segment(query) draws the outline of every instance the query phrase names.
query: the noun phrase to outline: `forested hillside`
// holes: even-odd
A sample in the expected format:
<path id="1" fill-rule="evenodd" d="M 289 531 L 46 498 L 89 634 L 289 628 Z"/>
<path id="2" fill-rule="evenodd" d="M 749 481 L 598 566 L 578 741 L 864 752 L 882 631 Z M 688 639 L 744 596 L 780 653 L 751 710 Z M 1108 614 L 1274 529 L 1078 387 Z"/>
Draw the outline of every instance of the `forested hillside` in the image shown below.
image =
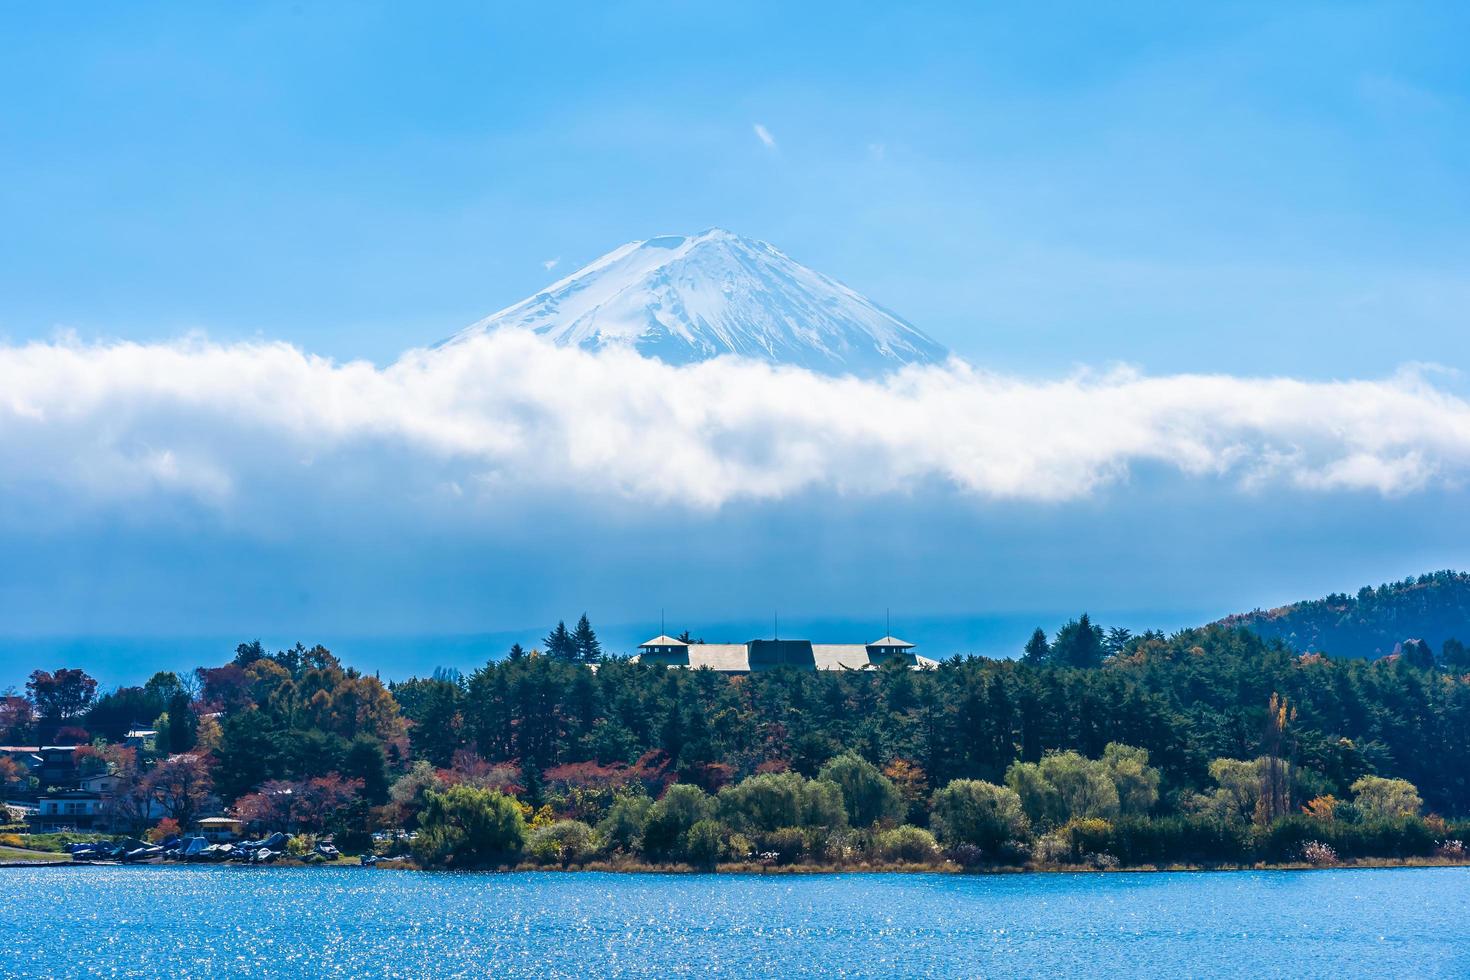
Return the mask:
<path id="1" fill-rule="evenodd" d="M 1224 625 L 1246 627 L 1266 639 L 1280 639 L 1297 651 L 1326 653 L 1340 657 L 1374 658 L 1399 652 L 1407 640 L 1424 642 L 1432 654 L 1470 668 L 1470 660 L 1464 659 L 1463 642 L 1470 642 L 1470 573 L 1440 571 L 1401 581 L 1360 589 L 1356 595 L 1334 594 L 1321 599 L 1304 601 L 1273 609 L 1234 615 L 1222 621 Z"/>
<path id="2" fill-rule="evenodd" d="M 490 821 L 506 831 L 497 847 L 701 862 L 758 853 L 840 863 L 856 855 L 933 854 L 936 837 L 956 860 L 1062 860 L 1055 855 L 1110 854 L 1123 860 L 1298 860 L 1308 839 L 1358 855 L 1427 854 L 1451 833 L 1425 811 L 1451 817 L 1470 813 L 1470 676 L 1431 658 L 1341 659 L 1294 652 L 1281 642 L 1219 625 L 1174 634 L 1105 631 L 1081 616 L 1049 638 L 1038 630 L 1020 660 L 954 658 L 933 669 L 815 672 L 790 668 L 733 676 L 600 657 L 591 624 L 553 631 L 545 654 L 518 648 L 464 678 L 452 673 L 384 685 L 345 666 L 322 647 L 268 653 L 257 644 L 242 644 L 231 663 L 102 694 L 81 670 L 36 671 L 22 695 L 3 698 L 0 735 L 8 744 L 69 739 L 84 746 L 81 764 L 122 776 L 114 816 L 120 828 L 137 830 L 153 800 L 179 824 L 226 808 L 254 827 L 365 840 L 370 829 L 427 828 L 417 852 L 425 863 L 472 864 L 505 856 L 466 842 L 462 828 Z M 121 741 L 138 720 L 153 715 L 158 734 L 143 746 Z M 10 793 L 26 792 L 24 771 L 5 774 Z"/>

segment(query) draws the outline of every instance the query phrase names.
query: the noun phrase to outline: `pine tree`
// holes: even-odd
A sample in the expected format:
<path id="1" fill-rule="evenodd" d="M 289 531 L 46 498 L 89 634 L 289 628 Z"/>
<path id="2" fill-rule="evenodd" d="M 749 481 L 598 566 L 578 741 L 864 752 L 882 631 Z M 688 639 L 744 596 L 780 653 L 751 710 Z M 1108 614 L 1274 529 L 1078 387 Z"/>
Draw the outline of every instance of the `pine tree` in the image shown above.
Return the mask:
<path id="1" fill-rule="evenodd" d="M 591 626 L 585 611 L 580 618 L 573 634 L 573 640 L 576 651 L 576 659 L 588 664 L 600 662 L 602 656 L 601 647 L 596 635 Z"/>
<path id="2" fill-rule="evenodd" d="M 519 660 L 526 656 L 526 652 L 522 646 L 518 643 L 514 643 L 508 652 L 507 659 L 512 660 Z"/>
<path id="3" fill-rule="evenodd" d="M 564 621 L 559 621 L 554 630 L 544 639 L 547 655 L 554 659 L 568 661 L 576 661 L 578 657 L 576 641 L 571 633 L 566 627 Z"/>
<path id="4" fill-rule="evenodd" d="M 1070 621 L 1060 629 L 1052 646 L 1052 661 L 1063 665 L 1080 668 L 1091 668 L 1100 666 L 1105 652 L 1103 629 L 1091 623 L 1088 614 L 1083 613 L 1079 620 Z"/>
<path id="5" fill-rule="evenodd" d="M 1121 653 L 1132 638 L 1131 630 L 1124 627 L 1114 627 L 1107 629 L 1105 647 L 1108 654 L 1113 655 Z"/>
<path id="6" fill-rule="evenodd" d="M 1045 662 L 1050 654 L 1050 646 L 1043 628 L 1037 627 L 1024 647 L 1024 658 L 1026 662 L 1036 664 Z"/>

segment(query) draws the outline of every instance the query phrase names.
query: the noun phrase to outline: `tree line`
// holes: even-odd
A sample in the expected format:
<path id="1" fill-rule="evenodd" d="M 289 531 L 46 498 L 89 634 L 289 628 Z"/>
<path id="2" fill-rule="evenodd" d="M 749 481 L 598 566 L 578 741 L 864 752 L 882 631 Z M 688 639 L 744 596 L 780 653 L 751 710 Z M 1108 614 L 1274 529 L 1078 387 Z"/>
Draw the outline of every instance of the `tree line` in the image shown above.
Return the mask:
<path id="1" fill-rule="evenodd" d="M 1457 839 L 1453 819 L 1470 812 L 1470 677 L 1442 658 L 1393 657 L 1373 662 L 1297 654 L 1282 642 L 1220 625 L 1166 635 L 1103 629 L 1082 615 L 1050 636 L 1038 630 L 1016 660 L 957 656 L 930 670 L 804 671 L 788 668 L 737 676 L 654 666 L 605 655 L 585 614 L 572 629 L 559 622 L 539 650 L 514 649 L 464 677 L 452 671 L 388 684 L 350 668 L 321 646 L 268 652 L 258 643 L 241 644 L 229 662 L 102 693 L 81 670 L 35 671 L 25 691 L 0 699 L 0 736 L 11 745 L 41 736 L 86 742 L 82 763 L 124 776 L 119 830 L 157 801 L 177 820 L 227 808 L 257 827 L 360 840 L 377 828 L 414 831 L 425 863 L 470 864 L 492 855 L 561 861 L 621 856 L 650 862 L 915 860 L 940 854 L 968 863 L 1173 860 L 1288 860 L 1309 842 L 1352 855 L 1432 852 Z M 145 717 L 158 733 L 148 746 L 123 746 L 126 733 Z M 475 828 L 500 827 L 493 839 L 468 840 Z M 0 773 L 22 793 L 23 773 Z"/>

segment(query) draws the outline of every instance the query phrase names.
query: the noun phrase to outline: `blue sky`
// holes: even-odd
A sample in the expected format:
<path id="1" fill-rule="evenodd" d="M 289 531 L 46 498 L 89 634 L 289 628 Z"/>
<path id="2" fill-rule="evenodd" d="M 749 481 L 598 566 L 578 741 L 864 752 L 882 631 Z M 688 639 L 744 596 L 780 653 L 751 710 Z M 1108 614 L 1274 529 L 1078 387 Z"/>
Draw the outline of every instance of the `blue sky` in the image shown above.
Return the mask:
<path id="1" fill-rule="evenodd" d="M 1459 4 L 1033 4 L 997 10 L 964 3 L 855 11 L 816 4 L 585 4 L 554 13 L 496 5 L 293 4 L 22 7 L 5 13 L 0 200 L 8 229 L 0 254 L 0 334 L 15 341 L 71 327 L 85 336 L 168 337 L 196 327 L 219 337 L 281 337 L 333 356 L 389 359 L 531 293 L 551 279 L 541 263 L 559 258 L 563 272 L 627 240 L 718 225 L 766 240 L 882 302 L 979 363 L 1034 372 L 1119 358 L 1152 369 L 1375 376 L 1407 358 L 1463 364 L 1470 291 L 1470 71 L 1462 54 L 1470 13 Z"/>
<path id="2" fill-rule="evenodd" d="M 742 630 L 779 605 L 795 620 L 864 622 L 897 605 L 916 634 L 961 646 L 980 633 L 932 624 L 978 617 L 1049 617 L 1085 607 L 1167 625 L 1470 561 L 1443 532 L 1463 515 L 1465 462 L 1459 401 L 1470 356 L 1470 11 L 1460 4 L 908 6 L 868 10 L 812 4 L 585 4 L 556 9 L 299 3 L 250 5 L 22 6 L 5 11 L 0 45 L 0 346 L 55 342 L 173 344 L 197 331 L 215 343 L 282 341 L 310 354 L 389 365 L 627 240 L 721 226 L 764 240 L 895 310 L 981 368 L 1038 387 L 1121 363 L 1174 386 L 1142 426 L 1167 443 L 1189 375 L 1219 373 L 1240 381 L 1185 447 L 1154 451 L 1111 430 L 1084 477 L 1034 459 L 1044 491 L 1029 495 L 954 460 L 857 496 L 813 476 L 765 497 L 701 504 L 659 498 L 620 470 L 608 495 L 583 469 L 541 479 L 521 456 L 490 475 L 442 463 L 451 424 L 435 419 L 434 449 L 331 449 L 298 420 L 254 415 L 273 379 L 239 403 L 158 410 L 154 396 L 126 396 L 58 435 L 0 423 L 0 548 L 0 633 L 33 655 L 48 638 L 258 634 L 288 639 L 514 633 L 584 609 L 633 635 L 660 605 Z M 1238 429 L 1259 378 L 1375 381 L 1365 423 L 1339 388 L 1310 389 L 1341 413 L 1285 434 L 1299 401 Z M 93 410 L 82 379 L 129 370 L 115 359 L 31 391 L 53 420 Z M 1338 451 L 1329 435 L 1389 417 L 1412 364 L 1431 364 L 1414 406 Z M 125 455 L 152 475 L 110 467 L 95 446 L 112 429 L 129 431 Z M 279 398 L 308 400 L 317 382 L 282 379 Z M 1282 472 L 1291 453 L 1326 477 Z M 400 649 L 382 663 L 431 668 Z M 1070 428 L 1065 415 L 1026 442 Z M 444 502 L 446 485 L 475 502 Z"/>

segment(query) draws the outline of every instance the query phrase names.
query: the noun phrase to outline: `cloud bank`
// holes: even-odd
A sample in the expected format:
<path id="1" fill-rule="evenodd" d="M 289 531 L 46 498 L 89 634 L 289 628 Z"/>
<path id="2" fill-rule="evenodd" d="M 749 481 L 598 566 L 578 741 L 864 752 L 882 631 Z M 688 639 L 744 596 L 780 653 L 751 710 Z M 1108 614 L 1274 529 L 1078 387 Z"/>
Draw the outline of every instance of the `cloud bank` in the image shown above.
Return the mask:
<path id="1" fill-rule="evenodd" d="M 676 368 L 620 349 L 596 353 L 555 347 L 526 333 L 507 331 L 408 354 L 383 369 L 364 362 L 336 363 L 279 343 L 223 345 L 195 339 L 166 344 L 57 342 L 0 347 L 0 497 L 59 490 L 70 500 L 105 502 L 174 494 L 229 509 L 265 480 L 325 487 L 368 484 L 378 498 L 494 499 L 515 494 L 561 491 L 708 511 L 738 500 L 774 500 L 806 492 L 886 496 L 939 485 L 974 498 L 1057 502 L 1084 498 L 1147 467 L 1252 491 L 1273 487 L 1396 495 L 1461 481 L 1470 469 L 1470 404 L 1411 370 L 1384 380 L 1328 382 L 1204 375 L 1146 376 L 1124 369 L 1040 381 L 990 374 L 954 360 L 943 367 L 910 368 L 881 380 L 834 378 L 730 358 Z"/>

